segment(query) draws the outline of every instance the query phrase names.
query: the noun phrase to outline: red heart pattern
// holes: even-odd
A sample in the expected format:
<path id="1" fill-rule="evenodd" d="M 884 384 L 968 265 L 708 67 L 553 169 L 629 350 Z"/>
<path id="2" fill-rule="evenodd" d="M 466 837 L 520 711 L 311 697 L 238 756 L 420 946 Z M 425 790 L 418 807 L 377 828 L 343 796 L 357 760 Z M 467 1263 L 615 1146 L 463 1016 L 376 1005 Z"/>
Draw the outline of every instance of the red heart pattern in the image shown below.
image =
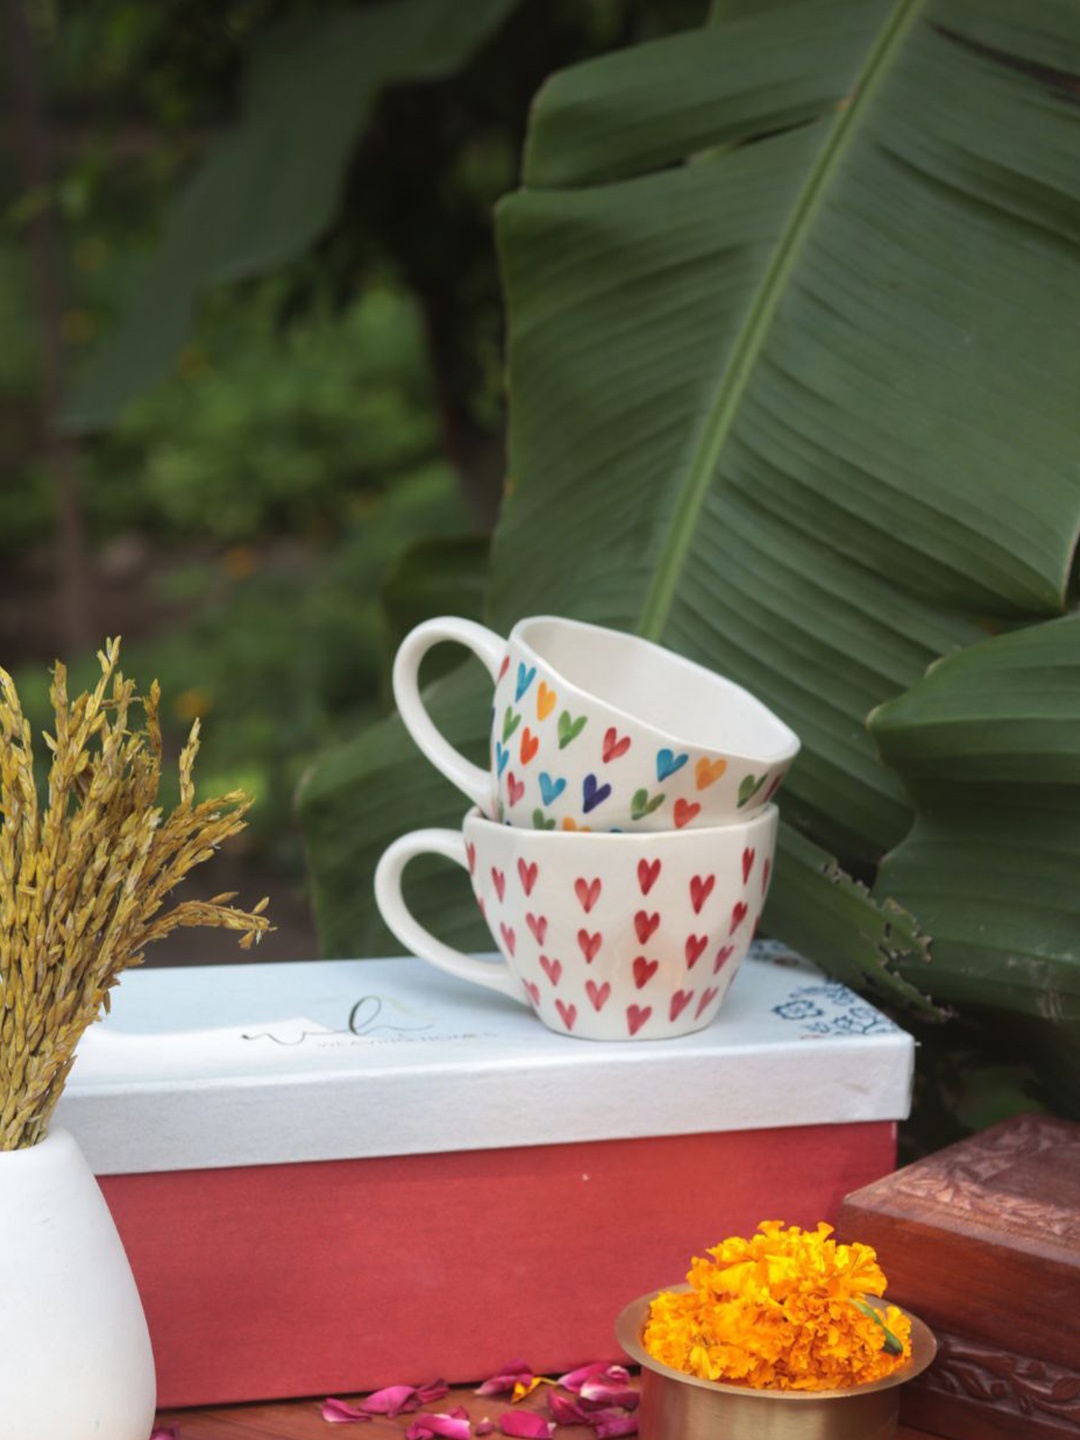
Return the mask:
<path id="1" fill-rule="evenodd" d="M 517 804 L 524 794 L 525 788 L 524 783 L 518 781 L 512 772 L 508 772 L 508 779 L 507 784 L 509 800 L 511 806 Z"/>
<path id="2" fill-rule="evenodd" d="M 602 758 L 604 763 L 609 763 L 625 754 L 630 749 L 631 741 L 630 736 L 618 737 L 615 727 L 609 727 L 605 733 L 602 748 Z"/>
<path id="3" fill-rule="evenodd" d="M 632 1038 L 652 1016 L 652 1008 L 648 1006 L 642 1007 L 633 1004 L 628 1007 L 626 1013 L 629 1033 Z"/>
<path id="4" fill-rule="evenodd" d="M 597 986 L 595 981 L 591 979 L 587 981 L 585 988 L 587 995 L 595 1010 L 599 1013 L 603 1008 L 611 994 L 611 986 L 609 982 L 604 982 L 603 986 Z"/>
<path id="5" fill-rule="evenodd" d="M 557 987 L 562 974 L 562 962 L 556 958 L 550 958 L 542 953 L 540 957 L 540 962 L 552 986 Z"/>
<path id="6" fill-rule="evenodd" d="M 695 1013 L 695 1018 L 700 1018 L 703 1012 L 717 997 L 719 993 L 719 987 L 709 987 L 700 997 Z"/>
<path id="7" fill-rule="evenodd" d="M 577 905 L 603 929 L 577 929 L 576 940 L 583 962 L 565 960 L 541 951 L 552 934 L 555 947 L 560 947 L 558 915 L 553 931 L 547 914 L 525 910 L 522 898 L 508 898 L 508 872 L 495 864 L 489 867 L 493 894 L 509 909 L 491 919 L 506 958 L 516 958 L 518 933 L 524 911 L 524 925 L 537 948 L 530 953 L 553 991 L 562 987 L 562 995 L 553 996 L 559 1020 L 566 1031 L 574 1031 L 583 1014 L 596 1017 L 621 998 L 619 968 L 627 962 L 618 958 L 622 935 L 613 940 L 610 957 L 592 975 L 578 967 L 592 965 L 604 949 L 607 914 L 603 904 L 619 912 L 623 901 L 611 876 L 585 875 L 571 879 Z M 668 1024 L 681 1028 L 710 1020 L 725 986 L 723 980 L 707 984 L 705 989 L 687 984 L 677 988 L 676 969 L 667 969 L 678 941 L 667 927 L 666 920 L 678 925 L 680 908 L 685 916 L 686 890 L 681 901 L 661 890 L 653 901 L 659 908 L 631 911 L 633 932 L 642 951 L 630 960 L 630 972 L 638 993 L 650 986 L 651 1002 L 625 1005 L 626 1033 L 632 1039 L 653 1023 L 643 1036 L 665 1034 Z M 688 896 L 693 914 L 704 916 L 702 933 L 682 931 L 686 979 L 709 949 L 710 932 L 717 931 L 717 915 L 705 908 L 715 896 L 720 875 L 708 872 L 688 877 Z M 716 976 L 746 947 L 748 930 L 753 930 L 761 903 L 746 898 L 733 903 L 728 922 L 729 937 L 742 930 L 742 941 L 733 939 L 714 950 L 712 975 Z M 743 884 L 765 895 L 771 875 L 771 855 L 758 864 L 757 846 L 745 846 L 738 861 Z M 513 895 L 548 899 L 539 862 L 518 855 L 515 865 L 520 890 Z M 637 877 L 640 894 L 647 897 L 663 874 L 660 858 L 638 860 Z M 483 868 L 483 847 L 467 840 L 464 851 L 470 875 Z M 535 981 L 522 979 L 524 995 L 539 1010 L 543 991 Z M 552 892 L 550 903 L 559 908 L 552 876 L 544 882 Z M 608 750 L 617 751 L 620 737 L 615 733 Z M 623 911 L 616 923 L 620 932 L 628 918 Z M 587 1035 L 598 1022 L 594 1019 L 582 1026 Z M 646 953 L 656 935 L 656 955 Z M 610 1023 L 618 1023 L 618 1008 Z"/>
<path id="8" fill-rule="evenodd" d="M 598 878 L 589 881 L 579 878 L 574 885 L 575 893 L 586 914 L 590 912 L 600 896 L 602 888 L 602 881 Z"/>
<path id="9" fill-rule="evenodd" d="M 547 916 L 537 916 L 529 912 L 526 916 L 526 923 L 538 945 L 543 946 L 547 930 L 548 924 Z"/>
<path id="10" fill-rule="evenodd" d="M 671 997 L 669 1012 L 670 1020 L 673 1024 L 693 998 L 695 992 L 678 990 Z"/>
<path id="11" fill-rule="evenodd" d="M 708 944 L 708 937 L 691 934 L 685 941 L 685 958 L 688 969 L 694 966 Z"/>
<path id="12" fill-rule="evenodd" d="M 715 875 L 710 874 L 706 877 L 694 875 L 690 882 L 690 893 L 691 901 L 695 914 L 700 914 L 703 906 L 713 891 L 715 884 Z"/>
<path id="13" fill-rule="evenodd" d="M 659 913 L 649 914 L 643 910 L 636 913 L 634 919 L 635 929 L 639 943 L 643 945 L 647 942 L 660 923 Z"/>
<path id="14" fill-rule="evenodd" d="M 687 801 L 684 797 L 679 797 L 675 802 L 673 813 L 676 829 L 684 828 L 688 824 L 700 813 L 701 807 L 700 803 Z"/>
<path id="15" fill-rule="evenodd" d="M 655 883 L 661 871 L 661 861 L 657 859 L 650 862 L 643 859 L 638 862 L 637 872 L 639 884 L 642 894 L 647 896 Z"/>
<path id="16" fill-rule="evenodd" d="M 633 973 L 636 985 L 639 990 L 643 988 L 657 971 L 659 964 L 658 960 L 650 960 L 643 956 L 637 956 L 633 963 Z"/>
<path id="17" fill-rule="evenodd" d="M 578 943 L 587 963 L 591 963 L 600 949 L 602 942 L 602 937 L 600 932 L 592 934 L 581 928 L 577 937 Z"/>

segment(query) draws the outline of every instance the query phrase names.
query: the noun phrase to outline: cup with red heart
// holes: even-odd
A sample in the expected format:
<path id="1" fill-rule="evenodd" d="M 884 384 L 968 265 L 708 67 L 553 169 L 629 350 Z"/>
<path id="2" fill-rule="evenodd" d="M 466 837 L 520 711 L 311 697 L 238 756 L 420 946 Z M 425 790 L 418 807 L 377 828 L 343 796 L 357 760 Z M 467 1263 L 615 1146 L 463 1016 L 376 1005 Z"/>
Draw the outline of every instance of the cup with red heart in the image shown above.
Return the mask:
<path id="1" fill-rule="evenodd" d="M 401 837 L 383 854 L 375 874 L 375 895 L 385 922 L 406 948 L 444 971 L 502 993 L 531 1008 L 545 1025 L 561 1035 L 598 1040 L 642 1041 L 677 1037 L 703 1028 L 713 1021 L 751 941 L 769 886 L 778 822 L 776 806 L 766 804 L 745 818 L 714 827 L 632 833 L 574 833 L 501 824 L 472 809 L 459 830 L 425 829 Z M 468 872 L 475 896 L 501 955 L 495 961 L 465 954 L 439 940 L 409 911 L 402 894 L 402 874 L 413 857 L 433 853 L 450 858 Z"/>

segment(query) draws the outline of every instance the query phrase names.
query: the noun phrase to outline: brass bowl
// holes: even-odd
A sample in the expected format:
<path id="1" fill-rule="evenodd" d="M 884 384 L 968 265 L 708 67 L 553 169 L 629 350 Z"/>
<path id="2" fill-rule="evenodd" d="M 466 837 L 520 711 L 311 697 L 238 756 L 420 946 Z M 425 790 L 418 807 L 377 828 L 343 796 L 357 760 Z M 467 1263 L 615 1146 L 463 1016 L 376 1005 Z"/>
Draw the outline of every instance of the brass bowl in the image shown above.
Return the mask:
<path id="1" fill-rule="evenodd" d="M 895 1433 L 899 1409 L 899 1387 L 929 1367 L 938 1349 L 933 1334 L 921 1320 L 905 1311 L 911 1322 L 912 1355 L 896 1373 L 877 1381 L 844 1389 L 821 1391 L 764 1390 L 703 1380 L 673 1369 L 654 1359 L 642 1346 L 641 1337 L 652 1299 L 664 1291 L 657 1290 L 630 1303 L 618 1316 L 614 1333 L 621 1348 L 641 1369 L 639 1440 L 891 1440 Z M 685 1285 L 666 1289 L 687 1290 Z"/>

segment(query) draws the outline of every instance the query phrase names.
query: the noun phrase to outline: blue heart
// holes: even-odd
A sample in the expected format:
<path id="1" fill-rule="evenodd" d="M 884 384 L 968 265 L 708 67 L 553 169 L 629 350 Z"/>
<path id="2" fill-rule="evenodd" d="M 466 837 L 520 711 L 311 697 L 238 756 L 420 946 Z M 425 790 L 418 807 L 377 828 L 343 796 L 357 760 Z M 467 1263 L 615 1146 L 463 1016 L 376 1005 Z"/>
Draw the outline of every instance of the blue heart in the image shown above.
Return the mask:
<path id="1" fill-rule="evenodd" d="M 524 663 L 519 663 L 517 676 L 516 701 L 520 702 L 535 677 L 536 667 L 530 667 L 527 671 Z"/>
<path id="2" fill-rule="evenodd" d="M 563 778 L 553 779 L 548 773 L 542 772 L 539 777 L 539 781 L 544 805 L 550 806 L 561 794 L 565 788 L 567 781 Z"/>
<path id="3" fill-rule="evenodd" d="M 496 742 L 496 750 L 497 772 L 500 777 L 503 773 L 508 763 L 510 756 L 510 751 L 500 743 Z"/>
<path id="4" fill-rule="evenodd" d="M 670 749 L 664 748 L 657 752 L 656 763 L 658 780 L 662 782 L 681 768 L 688 762 L 689 757 L 686 752 L 676 756 Z"/>
<path id="5" fill-rule="evenodd" d="M 597 782 L 597 777 L 593 774 L 587 774 L 583 783 L 583 809 L 586 814 L 595 808 L 610 796 L 612 788 L 610 783 L 599 786 Z"/>

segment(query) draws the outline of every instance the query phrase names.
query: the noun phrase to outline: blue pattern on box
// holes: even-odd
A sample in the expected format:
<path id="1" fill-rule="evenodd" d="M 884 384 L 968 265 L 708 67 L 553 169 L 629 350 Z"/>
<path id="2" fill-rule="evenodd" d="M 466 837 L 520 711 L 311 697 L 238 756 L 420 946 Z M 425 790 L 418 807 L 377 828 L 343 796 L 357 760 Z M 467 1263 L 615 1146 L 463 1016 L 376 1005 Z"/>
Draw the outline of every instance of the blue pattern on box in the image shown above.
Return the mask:
<path id="1" fill-rule="evenodd" d="M 801 986 L 792 991 L 790 997 L 780 1005 L 772 1007 L 774 1013 L 782 1019 L 798 1023 L 806 1034 L 822 1036 L 835 1034 L 862 1035 L 888 1033 L 899 1027 L 839 981 L 824 981 L 820 983 Z"/>

